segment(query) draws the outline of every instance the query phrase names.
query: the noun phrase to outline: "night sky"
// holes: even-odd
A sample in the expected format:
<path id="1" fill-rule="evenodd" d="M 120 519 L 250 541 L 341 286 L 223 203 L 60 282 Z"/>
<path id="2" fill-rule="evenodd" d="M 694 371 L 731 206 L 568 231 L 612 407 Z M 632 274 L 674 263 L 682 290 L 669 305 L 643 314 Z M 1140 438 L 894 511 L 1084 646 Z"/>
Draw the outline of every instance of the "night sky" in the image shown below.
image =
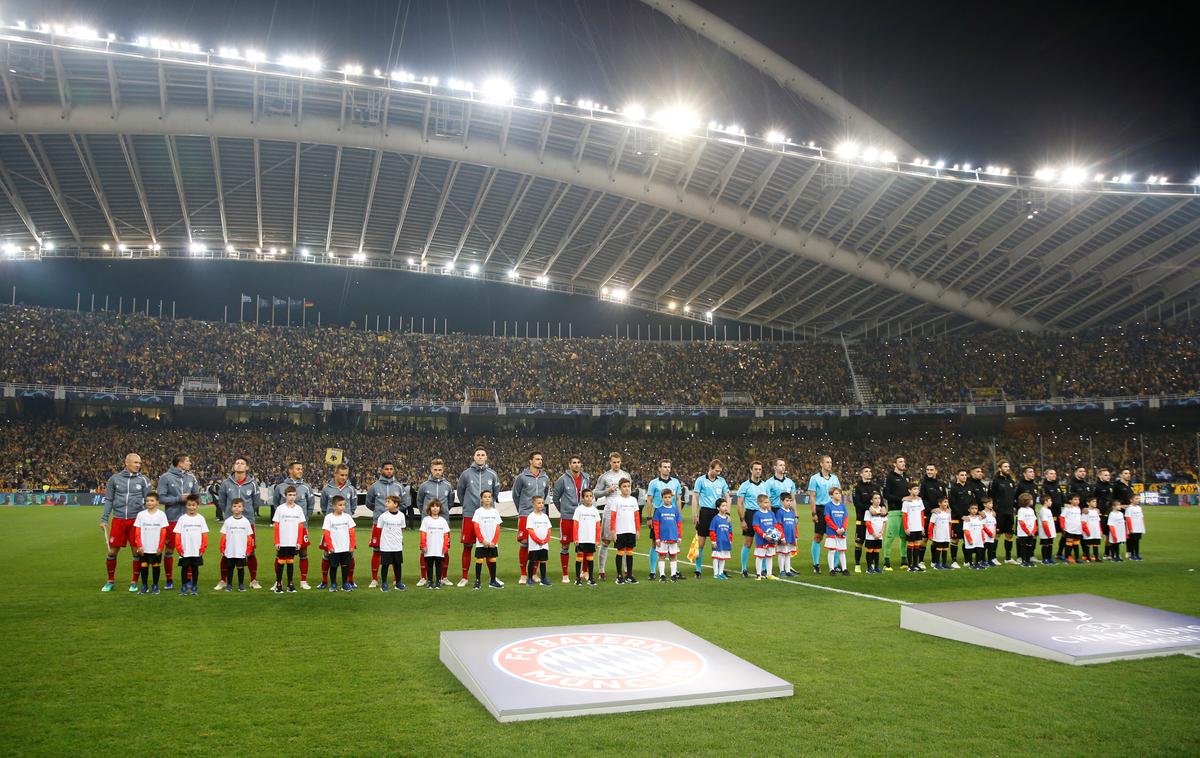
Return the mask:
<path id="1" fill-rule="evenodd" d="M 1004 165 L 1029 173 L 1043 165 L 1076 162 L 1106 173 L 1165 174 L 1184 182 L 1200 173 L 1200 62 L 1188 3 L 1026 2 L 786 2 L 701 0 L 700 4 L 761 41 L 849 99 L 935 160 Z M 778 127 L 794 139 L 832 146 L 845 136 L 838 126 L 762 75 L 634 0 L 36 0 L 0 5 L 3 21 L 84 22 L 127 38 L 158 35 L 188 39 L 210 48 L 227 45 L 265 49 L 273 59 L 284 53 L 317 53 L 330 68 L 354 61 L 368 70 L 402 68 L 416 73 L 481 81 L 493 73 L 507 75 L 522 93 L 542 87 L 567 99 L 589 98 L 613 107 L 636 101 L 650 110 L 679 99 L 693 104 L 703 119 L 738 124 L 757 134 Z"/>

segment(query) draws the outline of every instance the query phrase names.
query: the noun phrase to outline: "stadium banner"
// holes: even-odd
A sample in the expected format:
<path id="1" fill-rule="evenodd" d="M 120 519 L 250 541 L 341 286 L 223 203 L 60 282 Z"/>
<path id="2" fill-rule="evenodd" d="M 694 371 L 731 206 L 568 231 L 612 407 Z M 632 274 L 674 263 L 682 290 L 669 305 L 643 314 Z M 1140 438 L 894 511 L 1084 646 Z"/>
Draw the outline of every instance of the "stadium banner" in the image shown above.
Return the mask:
<path id="1" fill-rule="evenodd" d="M 90 402 L 106 402 L 133 403 L 143 405 L 171 405 L 174 401 L 174 395 L 153 393 L 135 392 L 116 389 L 110 390 L 66 390 L 65 397 L 70 400 L 80 400 Z"/>
<path id="2" fill-rule="evenodd" d="M 1000 650 L 1076 665 L 1082 665 L 1200 651 L 1200 618 L 1082 593 L 1075 594 L 902 605 L 900 626 L 904 629 Z"/>
<path id="3" fill-rule="evenodd" d="M 1006 406 L 1003 404 L 977 404 L 975 407 L 975 415 L 1002 415 L 1006 413 Z"/>
<path id="4" fill-rule="evenodd" d="M 63 506 L 74 507 L 88 505 L 103 505 L 103 493 L 68 491 L 16 491 L 14 492 L 0 492 L 0 506 Z"/>
<path id="5" fill-rule="evenodd" d="M 505 722 L 667 708 L 791 696 L 794 685 L 667 621 L 591 625 L 440 632 L 440 660 L 499 722 Z"/>
<path id="6" fill-rule="evenodd" d="M 329 400 L 332 410 L 351 411 L 362 411 L 362 400 L 335 399 L 330 401 Z"/>
<path id="7" fill-rule="evenodd" d="M 218 404 L 218 397 L 213 395 L 192 395 L 184 394 L 183 398 L 185 407 L 216 407 Z"/>
<path id="8" fill-rule="evenodd" d="M 952 415 L 965 412 L 965 408 L 961 407 L 943 406 L 917 406 L 913 407 L 885 408 L 885 415 L 890 416 L 929 415 Z"/>
<path id="9" fill-rule="evenodd" d="M 768 407 L 763 409 L 763 415 L 767 417 L 828 417 L 840 415 L 841 411 L 839 407 Z M 868 409 L 860 409 L 867 410 L 873 415 L 875 411 Z"/>
<path id="10" fill-rule="evenodd" d="M 1195 407 L 1200 406 L 1200 396 L 1192 396 L 1190 397 L 1163 398 L 1159 401 L 1161 407 L 1165 408 L 1174 407 Z"/>

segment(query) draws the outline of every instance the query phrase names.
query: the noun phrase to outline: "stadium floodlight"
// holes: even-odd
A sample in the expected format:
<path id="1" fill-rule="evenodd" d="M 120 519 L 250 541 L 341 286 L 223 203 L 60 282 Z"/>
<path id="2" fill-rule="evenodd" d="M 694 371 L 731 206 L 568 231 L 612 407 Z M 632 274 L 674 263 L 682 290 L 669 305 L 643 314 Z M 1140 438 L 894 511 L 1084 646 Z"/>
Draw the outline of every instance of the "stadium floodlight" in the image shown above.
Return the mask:
<path id="1" fill-rule="evenodd" d="M 301 255 L 305 258 L 310 257 L 311 254 L 309 249 L 307 248 L 302 248 L 301 251 Z"/>
<path id="2" fill-rule="evenodd" d="M 644 107 L 636 103 L 632 103 L 624 106 L 622 112 L 626 119 L 633 121 L 640 121 L 646 119 L 646 111 Z"/>
<path id="3" fill-rule="evenodd" d="M 378 78 L 382 77 L 382 73 L 381 69 L 377 68 L 373 68 L 373 76 L 377 78 Z"/>
<path id="4" fill-rule="evenodd" d="M 1053 181 L 1057 175 L 1057 171 L 1053 168 L 1049 167 L 1046 167 L 1035 170 L 1034 178 L 1043 181 Z"/>
<path id="5" fill-rule="evenodd" d="M 1077 166 L 1068 166 L 1061 171 L 1060 180 L 1064 185 L 1073 186 L 1080 184 L 1085 181 L 1086 175 L 1085 169 Z"/>
<path id="6" fill-rule="evenodd" d="M 406 258 L 406 261 L 408 266 L 413 266 L 415 265 L 415 261 L 414 257 L 410 256 Z"/>
<path id="7" fill-rule="evenodd" d="M 889 163 L 896 163 L 898 159 L 894 152 L 887 150 L 882 150 L 879 154 L 879 158 L 882 162 Z"/>
<path id="8" fill-rule="evenodd" d="M 510 269 L 507 274 L 508 278 L 515 280 L 518 276 L 518 272 L 514 269 Z"/>
<path id="9" fill-rule="evenodd" d="M 124 243 L 120 243 L 117 247 L 119 252 L 123 253 L 128 251 L 128 247 Z"/>
<path id="10" fill-rule="evenodd" d="M 276 247 L 270 247 L 268 253 L 273 256 L 278 253 L 278 248 Z"/>
<path id="11" fill-rule="evenodd" d="M 677 309 L 677 304 L 673 301 L 672 301 L 668 303 L 668 309 L 673 311 Z"/>
<path id="12" fill-rule="evenodd" d="M 391 79 L 402 82 L 408 82 L 412 80 L 412 76 L 410 73 L 403 70 L 395 70 L 391 72 Z"/>
<path id="13" fill-rule="evenodd" d="M 223 58 L 234 59 L 240 59 L 241 57 L 239 50 L 235 47 L 220 47 L 218 50 L 218 56 Z"/>
<path id="14" fill-rule="evenodd" d="M 863 161 L 872 162 L 879 158 L 879 151 L 876 147 L 868 146 L 862 150 L 861 157 Z"/>
<path id="15" fill-rule="evenodd" d="M 844 159 L 850 160 L 858 156 L 859 152 L 859 145 L 852 141 L 843 141 L 836 146 L 835 150 L 835 154 Z"/>
<path id="16" fill-rule="evenodd" d="M 482 88 L 482 94 L 485 100 L 498 103 L 511 103 L 515 95 L 515 91 L 512 83 L 505 79 L 500 77 L 491 77 L 484 81 Z"/>
<path id="17" fill-rule="evenodd" d="M 151 251 L 157 252 L 161 250 L 161 246 L 159 243 L 155 242 L 150 247 Z"/>
<path id="18" fill-rule="evenodd" d="M 203 243 L 194 241 L 190 243 L 189 248 L 190 252 L 195 255 L 204 253 L 207 249 Z"/>
<path id="19" fill-rule="evenodd" d="M 53 242 L 48 240 L 44 240 L 41 244 L 42 249 L 46 251 L 52 251 L 56 248 Z"/>
<path id="20" fill-rule="evenodd" d="M 619 288 L 612 291 L 613 298 L 619 301 L 623 301 L 627 298 L 627 293 L 625 289 Z"/>
<path id="21" fill-rule="evenodd" d="M 940 170 L 944 168 L 945 166 L 945 161 L 943 160 L 938 160 L 934 165 L 935 168 Z"/>
<path id="22" fill-rule="evenodd" d="M 260 63 L 266 61 L 266 56 L 264 52 L 256 49 L 249 49 L 245 51 L 245 58 L 252 63 Z"/>
<path id="23" fill-rule="evenodd" d="M 1194 185 L 1200 185 L 1200 175 L 1197 176 L 1193 178 L 1191 183 Z"/>
<path id="24" fill-rule="evenodd" d="M 480 269 L 479 265 L 473 263 L 468 266 L 468 273 L 472 275 L 478 274 Z"/>
<path id="25" fill-rule="evenodd" d="M 444 268 L 445 273 L 449 274 L 454 271 L 455 265 L 453 261 L 448 262 Z"/>
<path id="26" fill-rule="evenodd" d="M 327 251 L 327 256 L 330 258 L 336 258 L 336 252 L 332 250 L 328 250 L 330 251 Z"/>
<path id="27" fill-rule="evenodd" d="M 663 130 L 676 134 L 687 134 L 697 127 L 700 122 L 692 111 L 685 107 L 677 106 L 659 111 L 654 116 L 654 120 Z"/>
<path id="28" fill-rule="evenodd" d="M 602 287 L 601 290 L 601 295 L 604 296 L 608 296 L 610 291 L 608 287 Z"/>
<path id="29" fill-rule="evenodd" d="M 1105 175 L 1102 173 L 1096 173 L 1093 178 L 1093 181 L 1097 183 L 1101 183 L 1105 181 Z"/>
<path id="30" fill-rule="evenodd" d="M 237 253 L 236 252 L 236 248 L 231 244 L 230 244 L 226 246 L 226 251 L 231 254 Z"/>
<path id="31" fill-rule="evenodd" d="M 359 262 L 364 262 L 367 256 L 364 252 L 360 251 L 353 254 L 354 261 Z"/>
<path id="32" fill-rule="evenodd" d="M 772 130 L 767 132 L 765 139 L 768 144 L 782 144 L 787 140 L 786 136 L 782 131 L 776 130 Z"/>
<path id="33" fill-rule="evenodd" d="M 4 251 L 8 256 L 13 257 L 19 252 L 19 248 L 15 245 L 11 243 L 6 243 L 4 246 Z"/>
<path id="34" fill-rule="evenodd" d="M 690 305 L 684 305 L 683 309 L 684 313 L 690 313 L 691 309 Z"/>
<path id="35" fill-rule="evenodd" d="M 713 315 L 713 311 L 710 310 L 706 312 L 706 318 L 711 319 L 712 319 Z"/>
<path id="36" fill-rule="evenodd" d="M 539 104 L 545 104 L 549 98 L 547 90 L 538 88 L 540 89 L 535 90 L 531 98 L 534 103 Z"/>
<path id="37" fill-rule="evenodd" d="M 319 72 L 321 68 L 321 63 L 320 59 L 314 56 L 284 55 L 279 60 L 280 64 L 287 67 L 304 69 L 313 72 Z"/>
<path id="38" fill-rule="evenodd" d="M 342 74 L 349 76 L 361 76 L 363 71 L 362 65 L 348 63 L 343 66 Z"/>
<path id="39" fill-rule="evenodd" d="M 107 243 L 103 243 L 101 247 L 103 251 L 107 251 L 106 252 L 111 250 L 111 246 Z"/>

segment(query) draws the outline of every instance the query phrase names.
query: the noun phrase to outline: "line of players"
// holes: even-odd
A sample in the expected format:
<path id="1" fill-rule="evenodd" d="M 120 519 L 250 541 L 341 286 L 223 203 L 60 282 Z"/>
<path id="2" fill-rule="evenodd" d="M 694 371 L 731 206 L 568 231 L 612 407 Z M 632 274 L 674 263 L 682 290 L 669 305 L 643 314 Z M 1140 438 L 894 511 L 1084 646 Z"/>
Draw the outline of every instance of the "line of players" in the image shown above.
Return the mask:
<path id="1" fill-rule="evenodd" d="M 1068 490 L 1068 507 L 1056 509 L 1053 471 L 1047 471 L 1040 513 L 1029 490 L 1018 492 L 1011 517 L 995 508 L 995 497 L 982 494 L 981 469 L 959 471 L 946 496 L 937 497 L 936 467 L 928 466 L 921 482 L 908 482 L 903 457 L 897 457 L 883 489 L 872 483 L 871 469 L 864 467 L 852 494 L 858 525 L 855 554 L 855 573 L 865 546 L 870 574 L 891 570 L 888 545 L 899 532 L 908 545 L 902 564 L 910 571 L 923 571 L 925 552 L 932 544 L 935 568 L 956 568 L 959 539 L 972 569 L 996 564 L 996 538 L 1003 534 L 1010 563 L 1033 566 L 1033 545 L 1042 540 L 1042 563 L 1055 563 L 1049 553 L 1056 532 L 1061 532 L 1058 557 L 1070 563 L 1098 559 L 1100 537 L 1106 540 L 1105 557 L 1120 560 L 1119 547 L 1128 537 L 1130 558 L 1140 560 L 1140 539 L 1146 528 L 1140 506 L 1122 503 L 1117 489 L 1105 516 L 1098 505 L 1100 487 L 1087 490 L 1088 507 L 1079 508 L 1079 487 Z M 538 451 L 513 484 L 513 500 L 518 509 L 519 584 L 545 584 L 552 526 L 544 504 L 550 491 L 560 511 L 560 557 L 564 584 L 569 582 L 570 545 L 576 544 L 576 584 L 595 584 L 595 562 L 604 581 L 610 545 L 617 549 L 617 583 L 634 583 L 632 557 L 641 525 L 641 507 L 628 491 L 632 481 L 616 452 L 609 455 L 609 468 L 597 478 L 595 492 L 578 456 L 571 457 L 567 471 L 551 486 Z M 166 565 L 166 590 L 173 587 L 173 555 L 180 555 L 184 594 L 194 594 L 207 543 L 207 524 L 198 513 L 199 490 L 188 455 L 176 456 L 152 493 L 138 454 L 129 454 L 123 470 L 109 479 L 102 518 L 108 548 L 106 592 L 113 589 L 117 551 L 128 543 L 134 551 L 132 592 L 157 592 L 159 568 Z M 742 536 L 742 575 L 748 578 L 751 551 L 756 578 L 773 577 L 772 558 L 778 562 L 779 576 L 792 576 L 800 526 L 794 482 L 786 476 L 786 462 L 775 459 L 770 479 L 762 479 L 762 463 L 753 462 L 749 479 L 733 494 L 721 475 L 722 463 L 714 459 L 692 489 L 691 506 L 697 541 L 695 576 L 700 577 L 705 543 L 711 540 L 714 576 L 725 580 L 734 542 L 731 501 L 739 507 Z M 472 564 L 478 589 L 484 565 L 488 568 L 491 587 L 504 587 L 495 572 L 501 523 L 497 509 L 499 478 L 487 464 L 487 451 L 479 447 L 454 488 L 444 477 L 444 461 L 435 458 L 417 496 L 421 538 L 420 586 L 445 587 L 451 530 L 443 512 L 456 495 L 463 506 L 461 587 L 467 585 Z M 253 523 L 262 500 L 245 458 L 238 458 L 217 492 L 218 513 L 231 514 L 222 522 L 220 589 L 232 590 L 235 569 L 242 590 L 246 568 L 258 589 Z M 299 563 L 301 589 L 308 589 L 308 527 L 317 495 L 303 479 L 303 464 L 292 463 L 287 478 L 273 489 L 276 592 L 294 591 L 294 570 Z M 339 465 L 322 492 L 321 589 L 354 589 L 355 523 L 345 507 L 357 501 L 347 465 Z M 388 570 L 393 570 L 395 589 L 406 588 L 400 580 L 408 487 L 395 479 L 395 465 L 386 462 L 366 498 L 372 513 L 372 588 L 389 589 Z M 650 579 L 679 581 L 678 557 L 682 528 L 682 487 L 665 458 L 647 489 L 646 501 L 652 505 Z M 827 548 L 831 574 L 846 573 L 847 512 L 830 457 L 824 455 L 808 486 L 813 533 L 813 570 L 820 574 L 820 547 Z M 897 509 L 884 504 L 900 483 L 909 485 Z M 988 491 L 1005 493 L 1006 461 Z M 961 515 L 954 510 L 965 492 L 981 501 L 967 503 Z M 1011 538 L 1015 532 L 1019 561 L 1011 560 Z M 1128 484 L 1127 469 L 1118 481 Z M 925 509 L 927 497 L 937 508 Z M 1029 467 L 1024 481 L 1034 480 Z"/>

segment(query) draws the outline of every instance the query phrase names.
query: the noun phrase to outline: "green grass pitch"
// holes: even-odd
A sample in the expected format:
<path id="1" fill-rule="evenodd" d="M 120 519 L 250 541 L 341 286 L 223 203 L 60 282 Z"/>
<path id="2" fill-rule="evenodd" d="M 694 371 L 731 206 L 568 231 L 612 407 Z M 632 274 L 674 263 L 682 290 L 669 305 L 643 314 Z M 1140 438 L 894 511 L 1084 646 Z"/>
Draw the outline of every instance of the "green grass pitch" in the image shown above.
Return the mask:
<path id="1" fill-rule="evenodd" d="M 901 631 L 897 604 L 778 582 L 711 581 L 582 588 L 559 584 L 557 557 L 551 555 L 552 588 L 518 588 L 514 540 L 506 535 L 499 562 L 505 590 L 416 590 L 415 549 L 405 567 L 410 589 L 404 593 L 370 591 L 366 527 L 359 530 L 358 593 L 274 595 L 264 591 L 216 594 L 216 538 L 203 571 L 199 598 L 127 594 L 130 555 L 122 550 L 116 592 L 101 595 L 104 567 L 97 508 L 0 508 L 2 668 L 9 681 L 0 718 L 5 753 L 16 755 L 361 755 L 674 753 L 688 755 L 877 754 L 985 755 L 1174 755 L 1194 751 L 1200 737 L 1195 708 L 1200 699 L 1200 659 L 1183 656 L 1074 667 Z M 438 661 L 439 630 L 655 620 L 669 620 L 794 683 L 793 698 L 499 725 Z M 1200 511 L 1150 507 L 1144 562 L 944 573 L 798 577 L 809 582 L 913 602 L 1085 592 L 1200 616 Z M 636 557 L 637 573 L 646 574 L 647 558 Z"/>

